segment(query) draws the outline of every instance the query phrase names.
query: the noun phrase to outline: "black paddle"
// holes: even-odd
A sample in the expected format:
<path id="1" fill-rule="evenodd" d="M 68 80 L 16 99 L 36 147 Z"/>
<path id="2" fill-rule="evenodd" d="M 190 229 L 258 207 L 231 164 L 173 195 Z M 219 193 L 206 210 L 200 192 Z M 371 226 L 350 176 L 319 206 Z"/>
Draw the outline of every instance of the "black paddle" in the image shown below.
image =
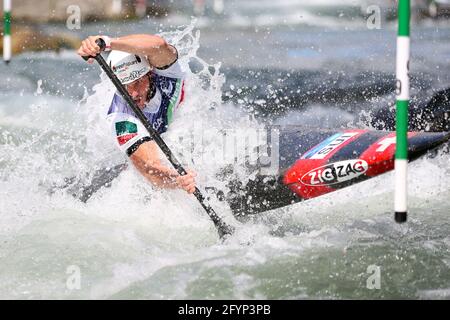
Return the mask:
<path id="1" fill-rule="evenodd" d="M 157 132 L 153 128 L 147 120 L 145 116 L 135 103 L 127 91 L 108 65 L 100 53 L 95 56 L 84 56 L 83 59 L 87 61 L 90 58 L 95 59 L 111 80 L 119 92 L 131 108 L 147 130 L 150 136 L 157 144 L 173 166 L 180 175 L 186 175 L 187 173 Z M 215 212 L 210 205 L 206 203 L 203 195 L 196 186 L 194 194 L 200 203 L 214 223 L 218 231 L 220 238 L 230 235 L 234 232 L 234 228 L 226 224 Z M 103 39 L 99 38 L 95 41 L 102 51 L 103 51 L 106 45 Z"/>

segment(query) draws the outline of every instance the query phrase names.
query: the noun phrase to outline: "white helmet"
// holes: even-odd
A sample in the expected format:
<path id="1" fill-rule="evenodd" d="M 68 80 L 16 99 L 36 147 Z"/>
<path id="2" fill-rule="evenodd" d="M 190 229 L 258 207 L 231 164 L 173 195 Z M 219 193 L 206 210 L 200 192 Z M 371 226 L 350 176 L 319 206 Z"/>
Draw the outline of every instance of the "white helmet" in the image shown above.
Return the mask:
<path id="1" fill-rule="evenodd" d="M 107 61 L 108 64 L 111 68 L 122 84 L 127 84 L 132 82 L 142 77 L 148 73 L 152 68 L 144 56 L 137 55 L 117 50 L 112 50 L 109 54 Z"/>

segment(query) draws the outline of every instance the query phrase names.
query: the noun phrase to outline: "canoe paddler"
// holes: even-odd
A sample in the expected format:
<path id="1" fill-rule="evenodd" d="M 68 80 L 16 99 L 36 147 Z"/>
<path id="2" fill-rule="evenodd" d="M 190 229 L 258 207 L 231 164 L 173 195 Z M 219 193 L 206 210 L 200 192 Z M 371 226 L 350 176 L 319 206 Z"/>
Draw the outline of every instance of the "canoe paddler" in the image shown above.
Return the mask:
<path id="1" fill-rule="evenodd" d="M 106 61 L 120 81 L 124 86 L 136 104 L 143 112 L 148 121 L 159 134 L 166 132 L 170 123 L 177 110 L 184 99 L 184 74 L 178 62 L 178 50 L 159 36 L 146 34 L 135 34 L 116 38 L 111 38 L 107 36 L 90 36 L 83 40 L 77 54 L 81 56 L 96 56 L 101 50 L 95 41 L 101 37 L 106 45 L 105 51 L 110 51 Z M 120 150 L 126 153 L 133 164 L 140 173 L 155 186 L 162 188 L 180 188 L 192 194 L 195 190 L 195 172 L 187 170 L 188 174 L 180 176 L 177 171 L 161 163 L 157 144 L 153 141 L 148 132 L 120 94 L 116 91 L 107 114 L 107 119 L 111 127 L 111 132 Z M 93 59 L 87 61 L 92 64 Z"/>

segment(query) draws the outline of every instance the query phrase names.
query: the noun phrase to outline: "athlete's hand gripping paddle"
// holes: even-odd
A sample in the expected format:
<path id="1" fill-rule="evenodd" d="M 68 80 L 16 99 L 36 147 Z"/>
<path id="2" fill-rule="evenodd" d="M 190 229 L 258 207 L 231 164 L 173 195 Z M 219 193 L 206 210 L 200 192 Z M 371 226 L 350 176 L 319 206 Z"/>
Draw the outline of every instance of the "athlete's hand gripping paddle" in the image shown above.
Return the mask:
<path id="1" fill-rule="evenodd" d="M 150 136 L 157 144 L 180 175 L 186 175 L 186 171 L 179 162 L 157 132 L 153 128 L 147 120 L 145 116 L 139 108 L 134 102 L 127 91 L 108 65 L 100 53 L 95 56 L 85 56 L 82 58 L 86 61 L 91 58 L 95 59 L 113 83 L 119 92 L 142 123 L 147 130 Z M 234 232 L 234 228 L 231 226 L 226 224 L 215 212 L 210 205 L 206 203 L 203 195 L 196 186 L 194 194 L 200 203 L 214 223 L 218 231 L 220 238 L 230 235 Z M 103 39 L 99 38 L 95 42 L 100 48 L 102 52 L 105 48 L 105 43 Z"/>

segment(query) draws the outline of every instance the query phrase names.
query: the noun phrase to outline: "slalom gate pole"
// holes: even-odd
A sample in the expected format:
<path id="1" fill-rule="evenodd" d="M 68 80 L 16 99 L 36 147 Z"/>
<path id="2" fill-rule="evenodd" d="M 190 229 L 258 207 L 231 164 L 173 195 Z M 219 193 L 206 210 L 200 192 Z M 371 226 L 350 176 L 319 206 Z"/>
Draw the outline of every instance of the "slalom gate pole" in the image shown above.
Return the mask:
<path id="1" fill-rule="evenodd" d="M 3 59 L 7 65 L 10 61 L 11 57 L 11 0 L 3 0 L 4 21 L 3 40 Z"/>
<path id="2" fill-rule="evenodd" d="M 398 0 L 398 31 L 397 44 L 396 67 L 396 76 L 397 80 L 396 87 L 396 142 L 395 165 L 395 221 L 399 223 L 407 222 L 407 174 L 408 152 L 408 140 L 407 136 L 408 126 L 409 85 L 409 70 L 410 48 L 410 0 Z"/>

